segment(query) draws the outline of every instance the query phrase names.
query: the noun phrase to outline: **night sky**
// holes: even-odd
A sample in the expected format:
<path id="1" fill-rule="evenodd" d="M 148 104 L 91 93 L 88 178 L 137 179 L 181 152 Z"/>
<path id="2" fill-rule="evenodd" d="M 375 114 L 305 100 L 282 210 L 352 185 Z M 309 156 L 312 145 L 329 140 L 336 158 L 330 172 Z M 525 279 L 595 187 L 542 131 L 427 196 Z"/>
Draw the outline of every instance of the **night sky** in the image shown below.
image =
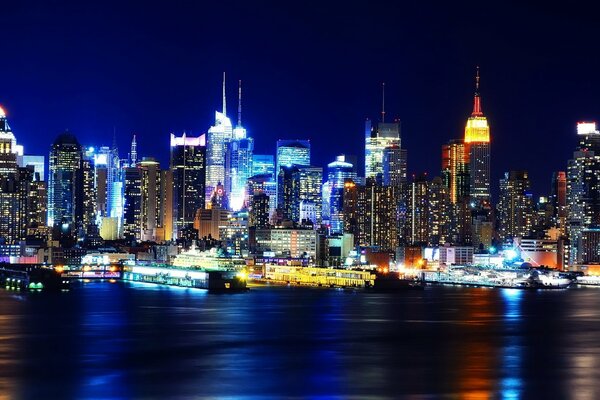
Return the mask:
<path id="1" fill-rule="evenodd" d="M 340 153 L 357 154 L 363 164 L 365 118 L 379 119 L 381 105 L 381 82 L 386 81 L 386 118 L 399 117 L 402 121 L 402 143 L 408 150 L 409 173 L 439 174 L 441 145 L 450 139 L 463 137 L 464 124 L 472 109 L 475 65 L 480 65 L 483 109 L 492 127 L 492 187 L 496 193 L 500 174 L 510 169 L 529 169 L 536 195 L 548 193 L 552 171 L 563 170 L 576 144 L 575 125 L 578 120 L 596 119 L 600 111 L 600 83 L 597 20 L 591 10 L 512 5 L 428 3 L 410 6 L 369 1 L 361 3 L 214 1 L 208 4 L 99 1 L 96 5 L 58 1 L 2 3 L 0 14 L 1 37 L 0 104 L 6 109 L 12 129 L 28 154 L 48 154 L 49 146 L 59 132 L 67 128 L 85 145 L 110 145 L 115 128 L 122 157 L 127 155 L 132 134 L 137 133 L 139 155 L 157 157 L 166 168 L 168 164 L 168 133 L 204 133 L 214 121 L 214 111 L 221 108 L 221 71 L 228 71 L 228 114 L 235 119 L 238 78 L 243 80 L 243 122 L 256 144 L 256 153 L 274 153 L 277 138 L 311 138 L 313 164 L 324 166 Z"/>

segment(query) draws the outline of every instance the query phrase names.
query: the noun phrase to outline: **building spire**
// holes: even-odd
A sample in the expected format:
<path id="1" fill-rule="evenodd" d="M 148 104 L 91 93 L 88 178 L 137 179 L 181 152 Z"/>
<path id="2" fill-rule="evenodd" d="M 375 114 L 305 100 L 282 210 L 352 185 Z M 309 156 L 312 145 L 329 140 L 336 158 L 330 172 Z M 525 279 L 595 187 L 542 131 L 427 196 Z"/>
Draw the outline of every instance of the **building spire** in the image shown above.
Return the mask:
<path id="1" fill-rule="evenodd" d="M 383 82 L 382 85 L 382 113 L 381 111 L 382 117 L 382 123 L 386 122 L 385 121 L 385 82 Z"/>
<path id="2" fill-rule="evenodd" d="M 238 121 L 237 123 L 238 127 L 241 127 L 241 117 L 242 103 L 241 98 L 242 100 L 242 82 L 243 81 L 239 80 L 238 95 Z"/>
<path id="3" fill-rule="evenodd" d="M 130 154 L 131 160 L 131 166 L 135 166 L 137 163 L 137 151 L 136 136 L 134 133 L 131 145 L 131 156 Z"/>
<path id="4" fill-rule="evenodd" d="M 479 66 L 477 66 L 476 71 L 476 83 L 474 97 L 474 105 L 472 115 L 474 117 L 479 116 L 483 116 L 483 112 L 482 112 L 480 95 L 479 90 L 480 81 Z"/>
<path id="5" fill-rule="evenodd" d="M 226 91 L 225 87 L 226 75 L 224 71 L 223 74 L 223 79 L 222 90 L 223 104 L 222 111 L 225 116 L 226 116 Z"/>

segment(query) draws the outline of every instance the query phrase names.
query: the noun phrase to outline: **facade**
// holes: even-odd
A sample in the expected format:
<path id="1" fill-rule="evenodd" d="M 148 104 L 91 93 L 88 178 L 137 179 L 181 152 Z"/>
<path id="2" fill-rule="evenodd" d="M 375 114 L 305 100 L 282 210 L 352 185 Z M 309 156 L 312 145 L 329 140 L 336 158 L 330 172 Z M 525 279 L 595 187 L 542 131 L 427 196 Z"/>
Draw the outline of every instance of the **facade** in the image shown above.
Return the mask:
<path id="1" fill-rule="evenodd" d="M 318 261 L 321 249 L 321 244 L 320 235 L 317 231 L 310 229 L 288 228 L 260 228 L 255 230 L 255 250 L 256 254 L 263 254 L 266 252 L 273 252 L 277 257 L 307 258 Z"/>
<path id="2" fill-rule="evenodd" d="M 439 261 L 440 265 L 470 265 L 473 263 L 474 255 L 474 251 L 473 247 L 467 246 L 441 246 L 439 249 Z"/>
<path id="3" fill-rule="evenodd" d="M 469 196 L 470 181 L 468 155 L 467 148 L 463 140 L 452 140 L 447 144 L 442 146 L 442 177 L 446 186 L 449 190 L 450 199 L 452 204 L 456 204 L 460 201 Z"/>
<path id="4" fill-rule="evenodd" d="M 209 236 L 213 239 L 220 239 L 220 232 L 219 227 L 228 225 L 229 211 L 219 208 L 211 208 L 209 209 L 198 209 L 196 213 L 194 224 L 194 228 L 198 230 L 198 238 L 208 238 Z"/>
<path id="5" fill-rule="evenodd" d="M 252 176 L 256 175 L 265 174 L 270 174 L 274 176 L 276 175 L 275 170 L 275 157 L 272 155 L 257 154 L 253 154 L 252 159 Z"/>
<path id="6" fill-rule="evenodd" d="M 177 137 L 171 133 L 170 166 L 172 177 L 172 189 L 166 188 L 172 191 L 172 205 L 173 237 L 178 237 L 177 232 L 193 223 L 197 210 L 205 207 L 205 180 L 207 175 L 206 164 L 206 139 L 204 135 L 197 137 L 189 137 L 184 133 L 182 137 Z"/>
<path id="7" fill-rule="evenodd" d="M 249 226 L 253 227 L 262 228 L 268 227 L 269 223 L 270 215 L 270 197 L 264 192 L 256 192 L 252 197 L 250 202 L 249 219 Z"/>
<path id="8" fill-rule="evenodd" d="M 586 229 L 581 232 L 581 237 L 579 245 L 580 253 L 580 264 L 600 264 L 600 229 L 596 228 L 594 229 Z"/>

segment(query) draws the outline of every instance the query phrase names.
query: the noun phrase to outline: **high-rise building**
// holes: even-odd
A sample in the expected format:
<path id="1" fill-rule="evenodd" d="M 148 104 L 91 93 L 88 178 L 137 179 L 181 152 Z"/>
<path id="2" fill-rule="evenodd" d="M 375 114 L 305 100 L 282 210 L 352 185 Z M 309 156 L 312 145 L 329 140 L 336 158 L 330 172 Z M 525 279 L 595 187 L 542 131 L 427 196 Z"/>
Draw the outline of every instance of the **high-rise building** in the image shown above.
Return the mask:
<path id="1" fill-rule="evenodd" d="M 414 245 L 426 245 L 429 238 L 430 228 L 429 224 L 430 218 L 429 183 L 425 174 L 422 174 L 412 180 L 410 191 L 410 202 L 411 228 L 410 243 Z"/>
<path id="2" fill-rule="evenodd" d="M 393 187 L 383 185 L 377 182 L 375 178 L 368 178 L 365 185 L 351 185 L 349 180 L 344 196 L 344 217 L 348 222 L 347 232 L 352 233 L 355 229 L 355 244 L 363 246 L 374 246 L 386 251 L 394 251 L 398 244 L 397 225 L 396 219 L 397 213 L 397 205 L 396 192 Z"/>
<path id="3" fill-rule="evenodd" d="M 477 68 L 476 85 L 473 110 L 471 115 L 468 119 L 465 128 L 464 142 L 466 147 L 469 165 L 470 183 L 470 195 L 472 199 L 483 200 L 488 200 L 490 197 L 490 130 L 487 119 L 484 115 L 481 106 L 481 101 L 479 91 L 479 68 Z"/>
<path id="4" fill-rule="evenodd" d="M 84 160 L 81 146 L 77 140 L 72 134 L 65 132 L 57 137 L 51 148 L 49 160 L 48 205 L 48 225 L 54 227 L 64 234 L 74 233 L 75 229 L 93 221 L 93 216 L 88 214 L 95 209 L 93 198 L 89 199 L 95 193 L 84 190 L 90 187 L 91 174 L 89 160 Z"/>
<path id="5" fill-rule="evenodd" d="M 382 121 L 374 128 L 371 121 L 367 120 L 365 123 L 365 178 L 375 178 L 379 175 L 383 176 L 384 172 L 384 149 L 392 147 L 401 147 L 400 136 L 400 122 L 386 123 Z"/>
<path id="6" fill-rule="evenodd" d="M 407 153 L 406 149 L 402 149 L 397 144 L 383 149 L 383 184 L 393 186 L 399 188 L 403 188 L 407 182 Z"/>
<path id="7" fill-rule="evenodd" d="M 455 204 L 461 200 L 469 196 L 470 191 L 469 189 L 470 185 L 469 168 L 468 155 L 465 143 L 461 140 L 452 140 L 447 144 L 442 146 L 442 176 L 445 184 L 448 188 L 451 202 Z"/>
<path id="8" fill-rule="evenodd" d="M 321 209 L 322 203 L 321 196 L 322 174 L 322 168 L 310 166 L 293 165 L 289 167 L 282 166 L 279 171 L 278 194 L 278 206 L 283 212 L 283 217 L 295 222 L 301 222 L 301 203 L 306 211 L 311 204 L 314 208 L 314 213 L 315 219 L 311 222 L 318 225 L 321 221 Z"/>
<path id="9" fill-rule="evenodd" d="M 238 119 L 236 127 L 233 130 L 233 136 L 228 145 L 226 157 L 226 170 L 225 189 L 229 194 L 229 203 L 233 211 L 239 211 L 244 205 L 244 201 L 246 197 L 246 186 L 248 178 L 253 176 L 253 160 L 254 142 L 253 138 L 247 136 L 247 130 L 242 126 L 241 117 L 241 81 L 239 81 L 238 96 Z"/>
<path id="10" fill-rule="evenodd" d="M 161 171 L 159 162 L 153 158 L 149 157 L 145 157 L 136 165 L 140 172 L 141 195 L 140 214 L 140 229 L 142 241 L 161 241 L 158 239 L 165 239 L 157 233 L 163 224 L 162 203 Z"/>
<path id="11" fill-rule="evenodd" d="M 600 133 L 596 128 L 596 123 L 579 122 L 577 126 L 577 131 L 579 142 L 577 149 L 573 154 L 573 158 L 568 161 L 566 189 L 568 214 L 567 215 L 568 234 L 571 245 L 569 264 L 581 262 L 582 258 L 580 245 L 582 231 L 589 228 L 600 226 Z"/>
<path id="12" fill-rule="evenodd" d="M 343 233 L 343 203 L 344 185 L 347 179 L 355 181 L 357 177 L 353 164 L 346 162 L 344 154 L 336 157 L 335 161 L 328 164 L 327 182 L 323 186 L 323 211 L 330 223 L 330 233 L 335 234 L 339 234 Z"/>
<path id="13" fill-rule="evenodd" d="M 580 259 L 578 262 L 582 264 L 587 264 L 591 263 L 596 264 L 600 264 L 600 229 L 596 228 L 591 228 L 582 230 L 581 235 L 578 246 L 580 249 Z"/>
<path id="14" fill-rule="evenodd" d="M 142 176 L 140 168 L 136 166 L 124 168 L 124 206 L 123 229 L 123 236 L 129 240 L 141 240 L 142 194 Z"/>
<path id="15" fill-rule="evenodd" d="M 215 124 L 209 128 L 206 139 L 206 186 L 205 191 L 206 205 L 208 205 L 209 199 L 215 188 L 220 183 L 226 185 L 226 176 L 229 176 L 229 171 L 226 172 L 227 163 L 226 162 L 226 155 L 229 144 L 233 137 L 233 129 L 231 121 L 227 116 L 226 111 L 225 78 L 225 72 L 223 75 L 223 112 L 215 112 Z"/>
<path id="16" fill-rule="evenodd" d="M 266 193 L 262 192 L 257 192 L 252 196 L 250 204 L 249 219 L 249 227 L 263 228 L 268 227 L 269 223 L 270 213 L 270 201 L 269 197 Z"/>
<path id="17" fill-rule="evenodd" d="M 0 107 L 0 241 L 10 245 L 26 239 L 27 233 L 27 228 L 36 221 L 31 221 L 33 207 L 29 207 L 32 201 L 39 201 L 39 198 L 31 198 L 31 194 L 35 196 L 37 192 L 32 193 L 31 189 L 33 185 L 34 167 L 30 166 L 25 168 L 18 166 L 17 158 L 23 154 L 23 148 L 17 144 L 16 139 L 7 121 L 5 111 Z"/>
<path id="18" fill-rule="evenodd" d="M 269 196 L 269 215 L 272 215 L 277 206 L 277 184 L 274 179 L 274 175 L 269 173 L 264 174 L 260 174 L 252 176 L 247 180 L 247 195 L 246 202 L 250 204 L 252 196 L 258 193 L 264 193 Z"/>
<path id="19" fill-rule="evenodd" d="M 451 216 L 451 203 L 448 188 L 445 186 L 441 177 L 434 177 L 429 184 L 429 221 L 428 240 L 429 244 L 434 246 L 443 245 L 450 240 Z"/>
<path id="20" fill-rule="evenodd" d="M 533 221 L 534 207 L 532 196 L 530 189 L 530 183 L 527 171 L 511 171 L 506 173 L 504 178 L 500 180 L 500 196 L 497 207 L 498 210 L 499 234 L 501 240 L 504 241 L 518 237 L 526 237 L 531 234 Z"/>
<path id="21" fill-rule="evenodd" d="M 113 218 L 117 223 L 119 232 L 122 230 L 123 208 L 123 183 L 124 179 L 117 147 L 114 144 L 112 147 L 106 146 L 102 146 L 96 151 L 92 148 L 87 150 L 89 154 L 93 159 L 95 180 L 96 198 L 96 210 L 99 220 L 106 218 Z"/>
<path id="22" fill-rule="evenodd" d="M 206 142 L 204 134 L 198 137 L 189 137 L 185 133 L 180 137 L 171 134 L 170 168 L 172 173 L 172 185 L 173 237 L 178 237 L 177 232 L 187 226 L 193 225 L 197 210 L 205 207 L 205 192 Z M 167 186 L 166 190 L 170 190 Z M 215 182 L 215 185 L 220 182 Z"/>
<path id="23" fill-rule="evenodd" d="M 276 177 L 275 177 L 278 182 L 278 177 L 281 167 L 290 167 L 293 165 L 301 165 L 306 166 L 310 165 L 310 140 L 280 140 L 277 141 Z"/>

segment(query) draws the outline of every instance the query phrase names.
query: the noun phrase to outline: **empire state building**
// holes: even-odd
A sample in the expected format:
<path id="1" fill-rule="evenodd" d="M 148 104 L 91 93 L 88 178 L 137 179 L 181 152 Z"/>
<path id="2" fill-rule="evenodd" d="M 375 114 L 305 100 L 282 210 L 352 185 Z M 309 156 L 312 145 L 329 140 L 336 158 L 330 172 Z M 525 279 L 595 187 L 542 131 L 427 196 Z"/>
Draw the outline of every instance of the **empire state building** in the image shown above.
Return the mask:
<path id="1" fill-rule="evenodd" d="M 482 112 L 481 103 L 481 99 L 479 93 L 479 68 L 477 68 L 476 81 L 476 90 L 475 90 L 473 111 L 466 124 L 464 141 L 468 156 L 469 161 L 470 181 L 470 195 L 472 199 L 479 200 L 489 200 L 490 196 L 490 130 L 487 119 Z"/>

